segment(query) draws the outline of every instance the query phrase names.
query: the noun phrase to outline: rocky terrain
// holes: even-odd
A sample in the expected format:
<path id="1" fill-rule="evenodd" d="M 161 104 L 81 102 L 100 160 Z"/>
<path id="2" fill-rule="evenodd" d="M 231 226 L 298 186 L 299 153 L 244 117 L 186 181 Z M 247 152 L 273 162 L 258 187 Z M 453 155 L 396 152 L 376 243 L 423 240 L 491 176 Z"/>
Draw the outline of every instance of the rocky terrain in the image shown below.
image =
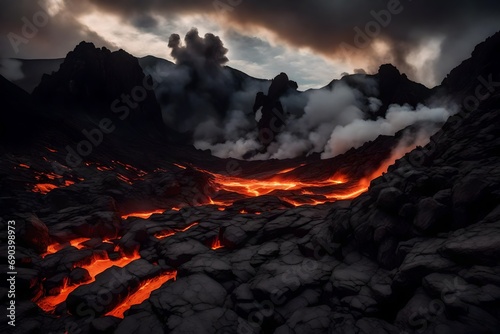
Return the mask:
<path id="1" fill-rule="evenodd" d="M 451 118 L 425 147 L 419 147 L 398 160 L 380 178 L 380 164 L 390 156 L 395 140 L 386 136 L 330 160 L 315 158 L 257 162 L 217 159 L 204 152 L 163 143 L 160 130 L 146 140 L 137 135 L 121 137 L 122 147 L 116 146 L 117 139 L 106 141 L 89 158 L 74 166 L 68 166 L 63 143 L 71 142 L 71 132 L 52 126 L 27 147 L 2 145 L 0 168 L 2 241 L 7 239 L 7 220 L 16 220 L 17 311 L 15 333 L 322 333 L 497 333 L 500 326 L 500 141 L 499 86 L 500 33 L 478 46 L 470 58 L 457 68 L 432 93 L 452 98 L 461 104 L 461 111 Z M 50 79 L 46 77 L 33 96 L 48 97 L 41 88 L 57 92 L 66 79 L 66 68 Z M 74 103 L 88 92 L 84 70 L 82 85 L 67 103 Z M 127 90 L 145 77 L 136 71 L 137 78 L 123 83 Z M 141 128 L 155 116 L 137 113 Z M 378 73 L 390 72 L 395 81 L 404 80 L 388 66 Z M 7 244 L 2 243 L 0 254 L 6 264 Z M 23 96 L 5 81 L 1 86 Z M 0 297 L 7 301 L 7 289 L 2 287 Z M 430 93 L 424 89 L 417 93 L 428 98 Z M 105 98 L 96 104 L 108 105 L 109 101 Z M 138 123 L 132 122 L 125 126 L 134 128 Z"/>

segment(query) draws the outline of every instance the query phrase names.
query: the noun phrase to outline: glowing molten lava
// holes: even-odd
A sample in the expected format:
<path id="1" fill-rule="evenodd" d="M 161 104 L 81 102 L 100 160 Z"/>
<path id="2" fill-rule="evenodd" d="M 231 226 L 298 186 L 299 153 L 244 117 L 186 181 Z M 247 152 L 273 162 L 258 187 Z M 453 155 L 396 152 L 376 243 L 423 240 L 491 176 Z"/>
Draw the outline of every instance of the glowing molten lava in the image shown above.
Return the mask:
<path id="1" fill-rule="evenodd" d="M 256 197 L 266 195 L 270 195 L 275 191 L 281 199 L 288 202 L 293 205 L 298 206 L 306 204 L 311 204 L 315 205 L 337 200 L 354 198 L 367 190 L 367 185 L 363 182 L 356 184 L 349 182 L 347 177 L 340 175 L 335 175 L 325 180 L 311 181 L 304 181 L 297 179 L 292 179 L 283 175 L 297 168 L 291 168 L 276 173 L 276 176 L 269 179 L 248 179 L 237 177 L 217 174 L 205 171 L 204 172 L 213 176 L 215 184 L 219 191 L 221 190 L 232 193 L 236 193 L 245 197 Z M 232 200 L 226 200 L 210 199 L 210 204 L 217 205 L 222 207 L 232 205 Z M 297 195 L 304 196 L 304 200 L 291 199 L 281 194 L 285 191 L 290 192 L 290 196 Z M 337 191 L 331 191 L 341 185 L 344 186 Z M 240 213 L 247 213 L 244 209 Z"/>
<path id="2" fill-rule="evenodd" d="M 139 212 L 131 213 L 126 215 L 122 215 L 121 217 L 122 219 L 126 219 L 130 217 L 136 217 L 146 219 L 150 218 L 153 214 L 161 214 L 166 210 L 160 209 L 158 210 L 149 211 L 143 212 Z"/>
<path id="3" fill-rule="evenodd" d="M 33 187 L 33 191 L 36 192 L 43 193 L 41 194 L 46 194 L 55 189 L 59 187 L 57 186 L 52 184 L 46 183 L 42 184 L 37 184 Z"/>
<path id="4" fill-rule="evenodd" d="M 156 232 L 154 236 L 158 239 L 163 239 L 171 236 L 177 234 L 173 231 L 163 231 L 159 232 Z"/>
<path id="5" fill-rule="evenodd" d="M 181 169 L 185 170 L 188 168 L 184 166 L 179 164 L 173 163 L 173 165 Z"/>
<path id="6" fill-rule="evenodd" d="M 140 304 L 145 300 L 149 298 L 151 293 L 161 287 L 163 284 L 172 279 L 175 279 L 177 274 L 176 271 L 165 273 L 159 276 L 146 281 L 141 284 L 140 288 L 125 299 L 116 307 L 113 310 L 106 314 L 106 316 L 114 316 L 120 318 L 124 318 L 124 312 L 128 310 L 131 306 L 135 305 Z"/>
<path id="7" fill-rule="evenodd" d="M 68 180 L 63 180 L 63 176 L 56 174 L 52 172 L 49 173 L 45 172 L 36 171 L 34 176 L 37 182 L 37 183 L 33 185 L 31 191 L 39 193 L 46 194 L 53 190 L 57 188 L 67 187 L 74 184 L 75 182 Z M 18 166 L 25 168 L 31 168 L 27 165 L 21 164 Z"/>
<path id="8" fill-rule="evenodd" d="M 213 241 L 211 247 L 212 250 L 216 250 L 224 247 L 222 246 L 224 245 L 222 245 L 218 234 Z"/>
<path id="9" fill-rule="evenodd" d="M 273 177 L 265 179 L 249 179 L 233 176 L 219 174 L 199 169 L 199 171 L 210 174 L 213 177 L 215 186 L 218 191 L 238 194 L 246 198 L 255 197 L 266 195 L 276 195 L 281 199 L 295 206 L 308 205 L 317 205 L 338 200 L 346 200 L 355 198 L 368 190 L 371 181 L 380 176 L 387 171 L 388 167 L 407 152 L 411 151 L 414 147 L 404 148 L 395 152 L 386 160 L 382 163 L 378 169 L 361 179 L 355 180 L 350 180 L 346 175 L 334 174 L 329 179 L 306 181 L 284 175 L 304 165 L 276 172 Z M 226 207 L 233 204 L 233 200 L 221 200 L 215 196 L 215 199 L 210 199 L 210 204 Z M 240 213 L 247 213 L 244 209 Z"/>
<path id="10" fill-rule="evenodd" d="M 327 186 L 337 185 L 345 183 L 345 179 L 329 179 L 321 181 L 309 182 L 305 182 L 298 180 L 288 180 L 280 177 L 276 177 L 268 180 L 246 179 L 236 177 L 220 175 L 220 174 L 211 173 L 215 178 L 216 182 L 220 187 L 220 189 L 245 195 L 249 197 L 254 197 L 266 195 L 278 190 L 286 191 L 301 190 L 305 188 L 319 188 Z M 212 201 L 213 204 L 221 204 L 214 201 Z M 283 172 L 277 174 L 283 174 Z"/>
<path id="11" fill-rule="evenodd" d="M 172 230 L 163 231 L 155 233 L 155 237 L 158 239 L 163 239 L 171 236 L 174 235 L 179 232 L 185 232 L 190 229 L 199 224 L 198 222 L 195 222 L 182 229 L 178 229 Z"/>
<path id="12" fill-rule="evenodd" d="M 86 269 L 89 273 L 91 280 L 81 284 L 69 285 L 67 279 L 65 279 L 63 286 L 57 295 L 53 296 L 46 296 L 37 301 L 38 306 L 46 312 L 52 313 L 58 305 L 66 301 L 68 295 L 72 292 L 79 286 L 91 283 L 95 281 L 95 276 L 103 272 L 107 269 L 113 266 L 123 267 L 135 260 L 141 257 L 137 254 L 131 257 L 124 257 L 118 260 L 112 262 L 108 257 L 106 252 L 103 256 L 93 258 L 90 262 L 92 263 L 85 265 L 80 265 L 76 264 L 73 268 L 80 267 Z"/>
<path id="13" fill-rule="evenodd" d="M 55 243 L 48 245 L 46 253 L 45 253 L 40 256 L 43 258 L 48 255 L 57 253 L 60 250 L 68 246 L 68 243 L 64 244 L 56 243 Z M 86 247 L 82 244 L 91 239 L 87 238 L 78 238 L 70 241 L 69 240 L 69 245 L 74 247 L 78 249 L 82 249 Z"/>

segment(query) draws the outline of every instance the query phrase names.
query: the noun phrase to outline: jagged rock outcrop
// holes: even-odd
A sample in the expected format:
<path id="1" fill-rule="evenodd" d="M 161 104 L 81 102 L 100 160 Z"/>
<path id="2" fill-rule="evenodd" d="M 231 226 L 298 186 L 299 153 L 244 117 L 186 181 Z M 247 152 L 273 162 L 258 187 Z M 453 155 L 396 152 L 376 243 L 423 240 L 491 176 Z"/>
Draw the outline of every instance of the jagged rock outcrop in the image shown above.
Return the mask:
<path id="1" fill-rule="evenodd" d="M 74 113 L 82 108 L 85 112 L 103 117 L 112 115 L 126 117 L 126 121 L 132 123 L 146 123 L 153 128 L 162 124 L 161 111 L 156 99 L 153 87 L 157 85 L 150 77 L 146 77 L 137 59 L 123 50 L 112 52 L 106 48 L 96 48 L 93 43 L 81 42 L 73 51 L 69 52 L 57 72 L 44 75 L 40 83 L 33 92 L 34 98 L 43 103 L 67 109 L 66 113 Z"/>
<path id="2" fill-rule="evenodd" d="M 30 95 L 12 83 L 4 77 L 0 75 L 0 90 L 4 98 L 2 100 L 2 111 L 0 114 L 0 141 L 14 147 L 30 142 L 30 139 L 43 129 L 44 123 L 38 115 L 39 109 L 36 104 L 32 99 Z"/>
<path id="3" fill-rule="evenodd" d="M 408 154 L 390 167 L 388 173 L 372 182 L 369 191 L 355 200 L 341 213 L 334 209 L 330 215 L 331 222 L 330 229 L 337 259 L 345 259 L 355 250 L 377 262 L 380 267 L 393 271 L 389 281 L 392 293 L 389 297 L 392 303 L 386 310 L 394 312 L 386 320 L 395 320 L 394 324 L 409 330 L 427 332 L 446 330 L 457 332 L 487 332 L 499 327 L 498 321 L 493 319 L 500 313 L 499 286 L 483 275 L 468 274 L 471 266 L 481 266 L 485 272 L 496 272 L 499 263 L 497 258 L 500 247 L 499 221 L 500 185 L 500 157 L 495 153 L 500 147 L 500 106 L 497 102 L 500 95 L 500 89 L 492 92 L 471 110 L 465 102 L 459 114 L 449 119 L 441 131 L 431 138 L 431 143 Z M 471 58 L 455 69 L 443 83 L 443 88 L 453 92 L 464 101 L 476 97 L 477 87 L 484 83 L 480 77 L 498 80 L 498 72 L 489 74 L 498 65 L 499 43 L 498 34 L 476 48 Z M 467 81 L 452 78 L 473 74 Z M 439 310 L 431 310 L 430 305 L 439 304 Z"/>
<path id="4" fill-rule="evenodd" d="M 273 79 L 266 96 L 263 92 L 257 93 L 253 108 L 253 112 L 256 113 L 260 108 L 262 115 L 258 123 L 259 135 L 259 139 L 262 144 L 267 147 L 274 140 L 280 129 L 285 124 L 286 115 L 280 100 L 281 97 L 290 90 L 296 90 L 298 87 L 297 83 L 289 80 L 288 76 L 284 73 L 281 73 Z"/>
<path id="5" fill-rule="evenodd" d="M 372 75 L 360 74 L 346 75 L 339 80 L 335 80 L 329 83 L 327 87 L 331 87 L 336 83 L 341 82 L 362 92 L 367 96 L 376 96 L 381 102 L 379 109 L 370 116 L 374 118 L 378 117 L 384 117 L 390 105 L 395 104 L 402 105 L 407 104 L 415 107 L 419 104 L 425 103 L 432 95 L 434 91 L 421 84 L 411 81 L 406 75 L 401 73 L 394 65 L 390 64 L 381 65 L 377 73 Z"/>
<path id="6" fill-rule="evenodd" d="M 474 90 L 479 86 L 483 86 L 479 93 L 491 103 L 495 101 L 492 97 L 499 87 L 496 83 L 500 81 L 500 65 L 497 59 L 500 54 L 500 32 L 498 32 L 483 42 L 477 45 L 472 53 L 472 57 L 464 61 L 457 67 L 450 72 L 443 81 L 440 87 L 444 90 L 445 94 L 454 94 L 459 100 L 469 95 L 475 96 L 478 92 Z M 476 98 L 481 99 L 481 96 Z"/>

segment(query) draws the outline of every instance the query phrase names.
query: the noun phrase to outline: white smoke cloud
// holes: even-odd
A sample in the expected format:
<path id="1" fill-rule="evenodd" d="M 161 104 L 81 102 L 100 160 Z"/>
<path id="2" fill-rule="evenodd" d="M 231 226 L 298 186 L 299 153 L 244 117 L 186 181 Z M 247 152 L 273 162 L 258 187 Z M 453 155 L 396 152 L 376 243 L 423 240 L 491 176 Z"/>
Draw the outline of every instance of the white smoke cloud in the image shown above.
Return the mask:
<path id="1" fill-rule="evenodd" d="M 330 158 L 343 153 L 352 148 L 357 148 L 361 146 L 366 142 L 374 140 L 380 135 L 392 136 L 397 132 L 411 125 L 421 122 L 429 122 L 435 124 L 443 124 L 453 113 L 444 108 L 431 108 L 420 105 L 414 110 L 408 105 L 403 106 L 393 105 L 390 106 L 385 118 L 379 118 L 376 120 L 369 120 L 357 119 L 345 126 L 340 125 L 336 127 L 332 133 L 323 153 L 321 158 Z"/>
<path id="2" fill-rule="evenodd" d="M 344 80 L 336 81 L 328 88 L 301 93 L 291 90 L 280 99 L 286 113 L 285 125 L 268 146 L 262 144 L 257 124 L 260 113 L 254 114 L 253 107 L 257 92 L 268 92 L 270 80 L 259 80 L 244 76 L 223 65 L 227 60 L 226 56 L 227 50 L 219 38 L 209 33 L 201 38 L 195 28 L 187 33 L 183 45 L 179 35 L 170 35 L 169 46 L 178 65 L 169 64 L 151 74 L 161 83 L 155 91 L 162 107 L 163 121 L 178 131 L 191 135 L 196 148 L 210 151 L 217 157 L 258 160 L 294 158 L 315 153 L 326 159 L 343 153 L 352 148 L 357 148 L 381 135 L 392 135 L 409 126 L 425 122 L 425 126 L 421 125 L 424 137 L 436 127 L 431 124 L 443 124 L 451 114 L 446 108 L 419 106 L 414 110 L 409 106 L 390 106 L 384 118 L 374 118 L 383 104 L 378 98 L 379 92 L 377 81 L 362 74 L 351 75 Z"/>
<path id="3" fill-rule="evenodd" d="M 384 118 L 373 119 L 371 115 L 381 107 L 382 102 L 377 99 L 378 91 L 375 82 L 365 81 L 361 87 L 365 94 L 339 81 L 334 84 L 331 89 L 309 91 L 300 95 L 290 95 L 281 99 L 286 111 L 296 110 L 288 113 L 288 118 L 282 130 L 264 152 L 259 141 L 254 114 L 248 115 L 240 109 L 235 109 L 220 123 L 204 123 L 197 127 L 195 138 L 195 147 L 202 149 L 210 149 L 213 155 L 223 158 L 232 158 L 257 160 L 293 158 L 319 152 L 324 160 L 346 152 L 352 148 L 357 148 L 381 135 L 392 135 L 414 124 L 419 129 L 417 136 L 412 136 L 412 140 L 404 139 L 403 147 L 407 148 L 423 142 L 436 132 L 439 128 L 455 111 L 453 107 L 442 107 L 435 103 L 432 108 L 419 104 L 415 109 L 408 105 L 391 105 Z M 256 87 L 239 95 L 247 97 L 232 106 L 251 108 Z M 300 108 L 304 111 L 300 115 L 295 111 Z M 375 96 L 366 96 L 367 92 Z"/>

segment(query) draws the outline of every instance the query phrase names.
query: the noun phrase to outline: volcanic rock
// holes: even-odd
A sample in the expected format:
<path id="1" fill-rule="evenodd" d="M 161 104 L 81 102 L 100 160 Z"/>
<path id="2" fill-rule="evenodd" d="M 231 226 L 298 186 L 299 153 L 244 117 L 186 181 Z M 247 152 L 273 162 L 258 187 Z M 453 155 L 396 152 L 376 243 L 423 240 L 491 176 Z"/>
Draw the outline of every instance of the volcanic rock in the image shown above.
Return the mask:
<path id="1" fill-rule="evenodd" d="M 66 301 L 68 310 L 75 316 L 83 316 L 82 312 L 82 308 L 90 309 L 98 315 L 104 315 L 118 305 L 119 302 L 139 288 L 140 283 L 159 274 L 160 268 L 151 264 L 145 260 L 140 259 L 132 262 L 123 268 L 113 267 L 96 276 L 95 282 L 85 285 L 80 286 L 70 293 Z"/>
<path id="2" fill-rule="evenodd" d="M 178 269 L 178 276 L 188 276 L 199 273 L 202 273 L 212 278 L 218 282 L 224 282 L 233 279 L 232 267 L 229 262 L 219 258 L 212 253 L 207 254 L 203 254 L 196 256 L 188 262 L 181 265 Z"/>
<path id="3" fill-rule="evenodd" d="M 208 253 L 209 249 L 201 243 L 195 240 L 191 240 L 182 242 L 177 241 L 174 239 L 165 239 L 159 246 L 158 252 L 161 257 L 165 260 L 167 264 L 172 266 L 177 267 L 190 260 L 197 255 Z"/>
<path id="4" fill-rule="evenodd" d="M 108 316 L 106 317 L 99 318 L 93 320 L 90 325 L 90 329 L 95 333 L 104 334 L 112 334 L 120 322 L 122 320 L 121 319 L 114 317 Z"/>
<path id="5" fill-rule="evenodd" d="M 81 268 L 76 268 L 71 271 L 69 278 L 70 284 L 78 284 L 86 282 L 92 279 L 87 269 Z"/>
<path id="6" fill-rule="evenodd" d="M 446 220 L 445 222 L 447 211 L 448 211 L 446 206 L 439 203 L 432 198 L 425 198 L 420 201 L 417 208 L 418 212 L 413 223 L 421 231 L 425 232 L 432 228 L 436 230 L 443 229 L 443 225 L 446 225 Z"/>
<path id="7" fill-rule="evenodd" d="M 393 187 L 389 187 L 382 190 L 378 196 L 377 200 L 377 204 L 379 207 L 388 211 L 396 212 L 399 211 L 400 207 L 403 203 L 404 199 L 403 198 L 403 192 L 398 189 Z"/>
<path id="8" fill-rule="evenodd" d="M 222 306 L 224 302 L 227 292 L 219 283 L 205 275 L 201 274 L 196 274 L 184 278 L 180 278 L 172 283 L 167 284 L 152 295 L 150 301 L 154 308 L 161 312 L 173 312 L 180 315 L 190 315 L 197 311 L 205 310 L 215 306 Z M 195 309 L 190 308 L 190 305 L 195 305 Z"/>
<path id="9" fill-rule="evenodd" d="M 33 247 L 37 252 L 42 253 L 46 251 L 47 247 L 50 243 L 49 231 L 46 225 L 37 217 L 33 215 L 29 215 L 22 217 L 22 219 L 17 221 L 16 232 L 20 243 L 26 245 Z"/>

